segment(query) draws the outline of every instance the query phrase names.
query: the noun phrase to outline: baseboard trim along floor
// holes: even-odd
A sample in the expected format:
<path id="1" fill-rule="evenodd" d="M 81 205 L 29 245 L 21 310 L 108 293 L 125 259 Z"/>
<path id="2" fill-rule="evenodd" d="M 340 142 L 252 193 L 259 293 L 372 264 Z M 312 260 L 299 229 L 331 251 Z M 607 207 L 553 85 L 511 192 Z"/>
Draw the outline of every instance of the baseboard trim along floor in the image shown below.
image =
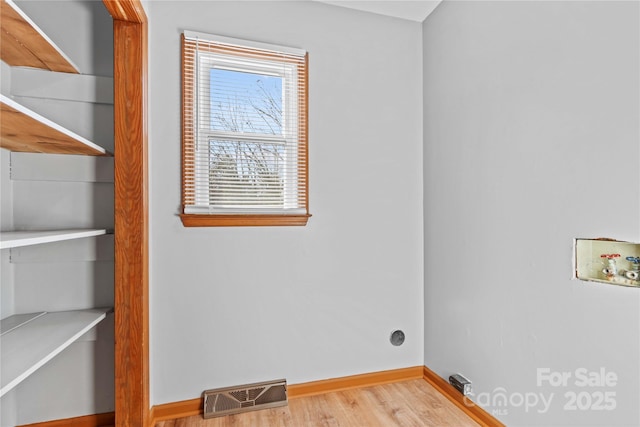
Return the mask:
<path id="1" fill-rule="evenodd" d="M 416 366 L 407 368 L 370 373 L 290 385 L 288 387 L 288 398 L 293 399 L 349 389 L 373 386 L 423 377 L 423 366 Z M 203 414 L 203 398 L 199 398 L 153 406 L 151 416 L 152 426 L 161 421 Z"/>
<path id="2" fill-rule="evenodd" d="M 332 379 L 316 381 L 298 384 L 293 384 L 288 387 L 288 397 L 291 399 L 345 390 L 350 389 L 367 387 L 419 378 L 423 377 L 423 367 L 421 366 L 407 368 L 369 373 Z"/>
<path id="3" fill-rule="evenodd" d="M 461 393 L 445 380 L 425 366 L 423 368 L 423 378 L 459 408 L 463 411 L 471 418 L 483 427 L 504 427 L 506 426 L 469 399 L 465 398 Z"/>
<path id="4" fill-rule="evenodd" d="M 42 422 L 19 426 L 17 427 L 98 427 L 113 426 L 115 423 L 115 412 L 110 412 L 108 413 L 104 413 L 71 418 L 51 421 Z"/>
<path id="5" fill-rule="evenodd" d="M 374 386 L 418 379 L 423 379 L 454 404 L 468 416 L 483 427 L 506 427 L 502 423 L 464 396 L 445 380 L 425 366 L 412 367 L 357 375 L 290 385 L 288 387 L 288 399 L 294 399 L 347 390 Z M 203 414 L 203 397 L 193 399 L 158 405 L 150 409 L 150 427 L 159 422 Z M 106 413 L 62 420 L 51 421 L 26 425 L 19 427 L 100 427 L 114 424 L 114 413 Z"/>

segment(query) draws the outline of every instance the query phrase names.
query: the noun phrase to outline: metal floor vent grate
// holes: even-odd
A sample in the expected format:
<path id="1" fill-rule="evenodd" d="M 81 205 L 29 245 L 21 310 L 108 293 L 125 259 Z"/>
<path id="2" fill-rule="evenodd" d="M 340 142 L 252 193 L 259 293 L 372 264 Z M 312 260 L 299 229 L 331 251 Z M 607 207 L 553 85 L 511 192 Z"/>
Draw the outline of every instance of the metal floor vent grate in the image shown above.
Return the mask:
<path id="1" fill-rule="evenodd" d="M 223 388 L 208 390 L 204 392 L 204 418 L 209 418 L 239 413 L 248 411 L 278 407 L 287 405 L 287 385 L 285 379 L 280 380 Z"/>

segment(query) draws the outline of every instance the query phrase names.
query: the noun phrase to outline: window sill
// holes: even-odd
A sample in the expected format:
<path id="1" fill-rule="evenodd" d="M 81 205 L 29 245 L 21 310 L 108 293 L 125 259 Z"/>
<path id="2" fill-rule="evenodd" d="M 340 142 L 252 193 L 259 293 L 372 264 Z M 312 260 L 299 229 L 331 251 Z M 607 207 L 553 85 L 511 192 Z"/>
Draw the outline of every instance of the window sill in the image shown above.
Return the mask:
<path id="1" fill-rule="evenodd" d="M 253 226 L 306 226 L 310 214 L 292 215 L 251 215 L 245 214 L 231 215 L 215 214 L 217 215 L 199 214 L 181 214 L 180 216 L 184 227 L 230 227 Z"/>

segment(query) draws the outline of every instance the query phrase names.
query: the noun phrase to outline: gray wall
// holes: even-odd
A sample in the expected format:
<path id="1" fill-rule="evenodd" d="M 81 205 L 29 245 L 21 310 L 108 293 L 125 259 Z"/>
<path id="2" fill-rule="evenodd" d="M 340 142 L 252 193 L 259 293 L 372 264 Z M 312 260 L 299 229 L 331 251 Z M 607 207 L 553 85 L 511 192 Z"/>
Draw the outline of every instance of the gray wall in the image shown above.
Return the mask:
<path id="1" fill-rule="evenodd" d="M 167 1 L 148 3 L 150 22 L 150 241 L 152 405 L 199 397 L 203 389 L 285 377 L 289 384 L 422 364 L 423 333 L 422 208 L 422 89 L 420 24 L 309 2 L 203 2 Z M 180 197 L 180 33 L 186 29 L 308 49 L 310 74 L 310 208 L 313 216 L 304 228 L 184 228 L 178 217 Z M 404 329 L 408 338 L 402 347 L 392 347 L 388 337 L 396 327 Z"/>
<path id="2" fill-rule="evenodd" d="M 575 237 L 607 237 L 638 242 L 640 235 L 638 186 L 639 136 L 639 2 L 470 2 L 444 1 L 423 24 L 424 98 L 425 364 L 443 376 L 460 371 L 474 381 L 477 399 L 509 425 L 639 426 L 640 292 L 636 289 L 572 280 L 572 244 Z M 615 392 L 615 410 L 563 410 L 572 393 L 588 393 L 582 400 L 597 399 L 597 392 Z M 576 369 L 596 371 L 602 368 L 619 376 L 615 387 L 577 387 Z M 547 382 L 537 385 L 538 367 L 571 374 L 566 386 L 550 387 Z M 555 394 L 547 413 L 540 404 L 526 412 L 517 393 Z M 486 404 L 486 398 L 504 394 L 510 399 L 509 405 Z"/>
<path id="3" fill-rule="evenodd" d="M 10 152 L 4 149 L 0 149 L 0 231 L 9 231 L 13 229 L 13 202 L 12 191 L 13 187 L 10 178 Z M 14 314 L 14 276 L 10 261 L 10 255 L 8 250 L 0 250 L 0 317 L 4 318 Z M 0 400 L 0 426 L 8 426 L 16 424 L 16 411 L 15 394 L 13 391 L 4 395 Z M 3 62 L 0 62 L 1 70 L 1 74 L 0 72 L 2 93 L 6 93 L 10 86 L 10 67 Z"/>

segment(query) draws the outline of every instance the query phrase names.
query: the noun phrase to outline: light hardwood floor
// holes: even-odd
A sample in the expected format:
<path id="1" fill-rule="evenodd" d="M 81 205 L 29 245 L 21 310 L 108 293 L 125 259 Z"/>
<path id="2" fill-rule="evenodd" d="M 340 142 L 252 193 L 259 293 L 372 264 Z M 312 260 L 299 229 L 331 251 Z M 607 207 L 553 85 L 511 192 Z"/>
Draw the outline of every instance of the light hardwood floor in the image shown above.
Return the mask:
<path id="1" fill-rule="evenodd" d="M 335 392 L 314 396 L 290 399 L 288 406 L 205 420 L 200 416 L 195 416 L 156 423 L 156 427 L 335 427 L 468 427 L 479 426 L 423 379 L 413 380 L 371 387 Z"/>

